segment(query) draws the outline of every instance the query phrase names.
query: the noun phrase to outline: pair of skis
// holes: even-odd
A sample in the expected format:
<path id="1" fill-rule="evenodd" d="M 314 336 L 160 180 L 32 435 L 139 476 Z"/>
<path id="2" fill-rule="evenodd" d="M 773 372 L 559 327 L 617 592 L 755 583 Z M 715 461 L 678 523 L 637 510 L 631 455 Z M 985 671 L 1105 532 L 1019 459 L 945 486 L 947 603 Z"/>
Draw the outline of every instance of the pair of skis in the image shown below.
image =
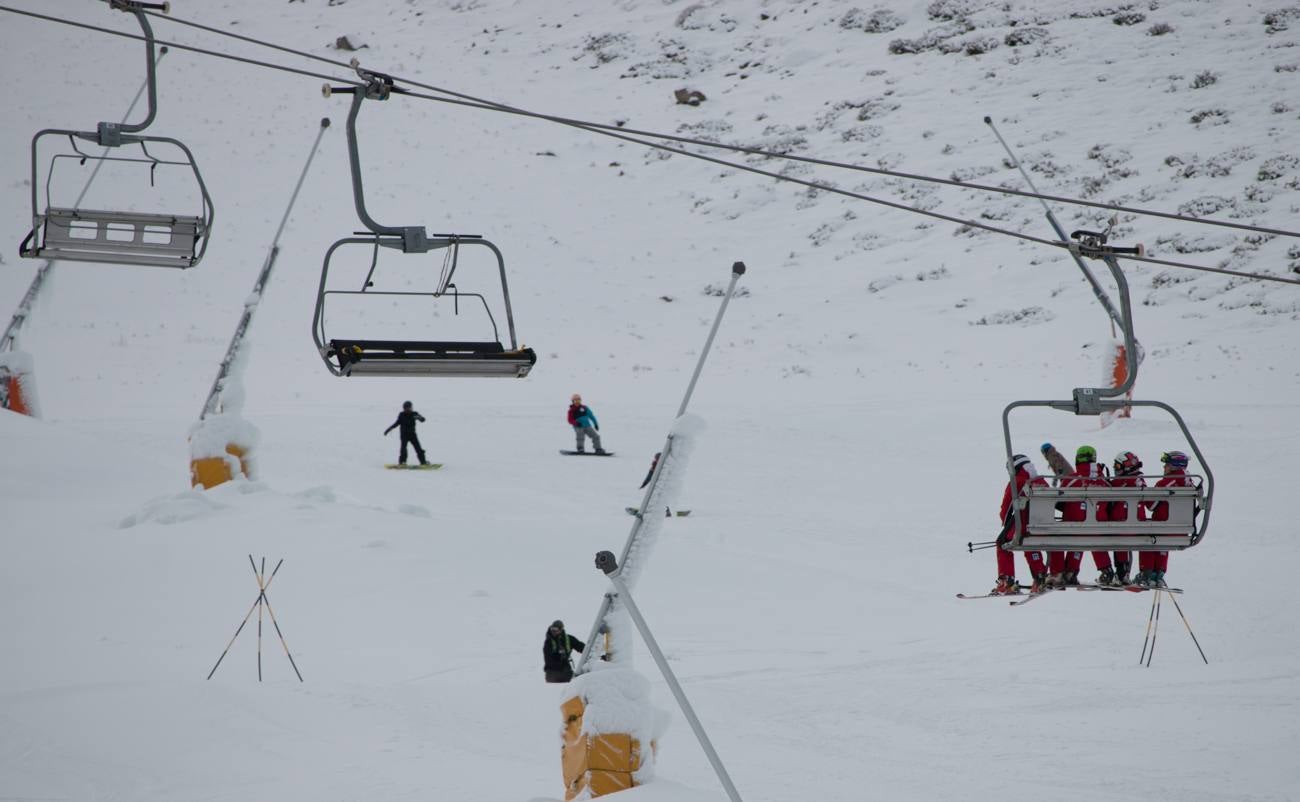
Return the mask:
<path id="1" fill-rule="evenodd" d="M 1081 591 L 1120 592 L 1130 592 L 1139 593 L 1154 590 L 1159 590 L 1174 594 L 1181 594 L 1185 591 L 1180 588 L 1150 588 L 1136 585 L 1116 586 L 1105 586 L 1081 583 L 1063 588 L 1048 588 L 1037 593 L 1026 593 L 1020 592 L 1011 594 L 999 593 L 992 593 L 969 595 L 960 593 L 956 594 L 957 598 L 965 600 L 1000 597 L 1008 597 L 1017 596 L 1023 598 L 1008 599 L 1010 606 L 1021 606 L 1035 599 L 1055 591 L 1073 589 Z"/>

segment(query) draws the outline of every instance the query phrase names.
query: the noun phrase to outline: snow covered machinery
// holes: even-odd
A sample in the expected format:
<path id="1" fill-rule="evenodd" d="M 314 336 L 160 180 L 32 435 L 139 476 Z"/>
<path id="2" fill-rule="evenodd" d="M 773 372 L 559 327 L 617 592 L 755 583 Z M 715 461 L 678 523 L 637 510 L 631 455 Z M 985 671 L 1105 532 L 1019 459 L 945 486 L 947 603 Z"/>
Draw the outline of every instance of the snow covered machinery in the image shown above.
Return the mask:
<path id="1" fill-rule="evenodd" d="M 496 245 L 478 235 L 448 234 L 428 235 L 424 226 L 382 226 L 371 217 L 365 207 L 355 121 L 364 100 L 384 100 L 404 90 L 394 86 L 391 76 L 362 69 L 354 60 L 353 65 L 365 86 L 323 87 L 326 98 L 335 93 L 353 94 L 346 127 L 353 193 L 358 217 L 367 230 L 334 242 L 324 257 L 313 323 L 313 340 L 330 373 L 339 376 L 526 377 L 537 360 L 534 350 L 517 344 L 503 257 Z M 492 329 L 492 340 L 447 339 L 443 340 L 415 339 L 408 336 L 381 338 L 335 337 L 327 333 L 326 306 L 330 298 L 362 301 L 369 309 L 384 309 L 383 302 L 439 300 L 450 296 L 455 314 L 459 316 L 461 299 L 475 299 L 483 308 Z M 443 253 L 441 273 L 431 290 L 372 290 L 382 248 L 413 254 Z M 509 344 L 503 344 L 491 308 L 481 293 L 460 291 L 453 282 L 463 248 L 485 248 L 494 258 L 500 279 Z M 343 246 L 366 246 L 371 252 L 369 268 L 359 290 L 331 288 L 328 277 Z M 372 315 L 357 324 L 372 327 L 377 321 Z M 428 323 L 422 311 L 421 323 Z"/>
<path id="2" fill-rule="evenodd" d="M 32 138 L 32 228 L 18 249 L 22 257 L 131 265 L 189 268 L 198 264 L 206 249 L 214 215 L 213 204 L 191 151 L 178 139 L 140 134 L 155 120 L 156 104 L 155 40 L 144 10 L 170 11 L 170 3 L 149 3 L 132 0 L 106 0 L 111 8 L 133 14 L 144 32 L 147 61 L 148 115 L 139 123 L 100 122 L 93 132 L 44 128 Z M 59 200 L 66 194 L 56 182 L 57 167 L 72 161 L 83 167 L 93 161 L 95 171 L 110 163 L 127 171 L 111 184 L 120 192 L 129 174 L 137 174 L 147 165 L 150 189 L 158 189 L 159 167 L 163 168 L 162 181 L 168 185 L 168 204 L 193 205 L 191 214 L 133 208 L 123 209 L 86 208 L 78 201 L 69 206 Z M 51 157 L 42 182 L 39 171 L 42 142 L 56 142 L 66 137 L 69 147 Z M 93 143 L 105 149 L 97 156 L 79 147 L 79 141 Z M 173 175 L 184 190 L 171 192 Z M 137 146 L 140 155 L 121 155 L 126 147 L 133 154 Z M 186 196 L 182 202 L 171 195 Z"/>
<path id="3" fill-rule="evenodd" d="M 1025 483 L 1014 501 L 1015 508 L 1028 514 L 1015 515 L 1010 540 L 1000 545 L 1007 551 L 1048 550 L 1095 550 L 1168 551 L 1185 550 L 1198 544 L 1207 532 L 1215 482 L 1209 465 L 1180 414 L 1171 406 L 1159 401 L 1126 399 L 1137 377 L 1138 361 L 1133 360 L 1126 380 L 1119 387 L 1075 388 L 1071 400 L 1029 400 L 1012 402 L 1004 409 L 1002 420 L 1008 473 L 1015 488 L 1010 412 L 1020 407 L 1045 407 L 1094 417 L 1129 406 L 1156 407 L 1168 413 L 1176 422 L 1205 475 L 1188 475 L 1176 485 L 1156 487 L 1076 486 L 1051 487 L 1045 483 Z M 1071 235 L 1070 252 L 1105 262 L 1118 286 L 1126 352 L 1136 353 L 1129 287 L 1116 259 L 1125 254 L 1142 255 L 1142 247 L 1123 248 L 1106 245 L 1107 233 L 1075 230 Z M 1162 502 L 1168 515 L 1146 516 L 1147 521 L 1135 512 L 1122 521 L 1098 520 L 1098 508 L 1112 502 L 1126 502 L 1128 510 L 1151 509 Z M 1081 502 L 1084 508 L 1084 521 L 1056 520 L 1057 504 Z"/>

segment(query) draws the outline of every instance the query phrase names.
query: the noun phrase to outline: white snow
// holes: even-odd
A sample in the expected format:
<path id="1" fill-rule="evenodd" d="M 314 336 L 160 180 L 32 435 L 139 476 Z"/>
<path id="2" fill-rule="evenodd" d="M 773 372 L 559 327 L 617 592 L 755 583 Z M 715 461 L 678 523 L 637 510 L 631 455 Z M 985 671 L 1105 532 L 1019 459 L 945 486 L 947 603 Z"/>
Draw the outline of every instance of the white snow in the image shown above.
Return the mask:
<path id="1" fill-rule="evenodd" d="M 208 256 L 192 271 L 60 263 L 22 331 L 41 387 L 43 419 L 0 414 L 0 797 L 49 799 L 552 800 L 561 796 L 556 687 L 543 684 L 538 645 L 555 617 L 581 633 L 607 586 L 591 555 L 621 546 L 640 482 L 690 375 L 733 261 L 748 265 L 690 409 L 708 422 L 682 486 L 693 515 L 665 521 L 636 587 L 637 600 L 745 800 L 980 799 L 1045 792 L 1058 800 L 1295 800 L 1300 648 L 1294 636 L 1296 391 L 1300 381 L 1300 288 L 1126 265 L 1145 354 L 1134 397 L 1170 402 L 1186 417 L 1219 481 L 1211 530 L 1200 547 L 1172 556 L 1170 579 L 1211 663 L 1203 665 L 1175 610 L 1165 603 L 1152 668 L 1136 666 L 1150 607 L 1146 594 L 1059 593 L 1022 608 L 952 597 L 993 587 L 994 556 L 964 546 L 994 536 L 1005 475 L 1000 413 L 1012 400 L 1062 398 L 1102 373 L 1110 324 L 1068 254 L 536 121 L 400 97 L 366 104 L 360 126 L 368 208 L 381 223 L 486 235 L 505 255 L 519 338 L 540 356 L 527 381 L 333 378 L 324 369 L 308 335 L 324 251 L 357 229 L 342 130 L 348 98 L 321 99 L 321 81 L 172 51 L 160 66 L 157 135 L 179 137 L 194 151 L 217 208 Z M 847 2 L 635 0 L 558 4 L 465 0 L 176 3 L 171 14 L 505 103 L 660 132 L 695 132 L 822 157 L 1017 188 L 1023 184 L 981 118 L 991 115 L 1043 191 L 1293 229 L 1300 209 L 1298 73 L 1300 26 L 1289 2 Z M 0 12 L 0 165 L 0 315 L 17 306 L 40 263 L 14 255 L 31 222 L 29 142 L 35 130 L 118 120 L 142 80 L 140 44 Z M 276 272 L 259 300 L 240 416 L 259 430 L 258 479 L 190 492 L 187 439 L 323 114 L 334 121 L 283 237 Z M 728 155 L 732 160 L 1038 236 L 1051 236 L 1037 201 L 767 159 Z M 1121 214 L 1114 239 L 1169 258 L 1296 277 L 1297 241 Z M 1036 456 L 1039 442 L 1137 453 L 1147 465 L 1182 442 L 1174 422 L 1143 408 L 1101 432 L 1095 419 L 1031 410 L 1013 416 L 1013 450 Z M 619 799 L 664 802 L 725 798 L 688 728 L 678 719 L 660 740 L 655 780 Z M 258 684 L 256 622 L 249 622 L 211 681 L 205 678 L 258 593 L 247 555 L 285 561 L 267 595 L 305 682 L 299 684 L 266 620 Z M 407 398 L 428 418 L 419 434 L 439 472 L 384 471 L 398 444 L 380 435 Z M 597 411 L 612 459 L 565 459 L 564 405 L 575 390 Z M 346 77 L 348 72 L 156 20 L 159 36 Z M 58 15 L 131 33 L 135 22 L 101 3 L 59 3 Z M 149 205 L 144 166 L 92 193 L 104 202 Z M 358 326 L 400 330 L 411 310 L 378 303 L 353 317 Z M 493 272 L 464 265 L 455 282 L 499 304 Z M 436 276 L 431 258 L 377 278 L 386 289 Z M 1055 206 L 1066 231 L 1104 225 L 1105 212 Z M 641 657 L 651 702 L 680 718 L 657 672 Z M 426 323 L 484 327 L 467 303 Z M 369 45 L 353 54 L 333 49 L 343 34 Z M 698 107 L 675 102 L 676 88 L 705 94 Z M 13 7 L 52 14 L 49 2 L 12 0 Z M 894 39 L 934 48 L 891 54 Z"/>

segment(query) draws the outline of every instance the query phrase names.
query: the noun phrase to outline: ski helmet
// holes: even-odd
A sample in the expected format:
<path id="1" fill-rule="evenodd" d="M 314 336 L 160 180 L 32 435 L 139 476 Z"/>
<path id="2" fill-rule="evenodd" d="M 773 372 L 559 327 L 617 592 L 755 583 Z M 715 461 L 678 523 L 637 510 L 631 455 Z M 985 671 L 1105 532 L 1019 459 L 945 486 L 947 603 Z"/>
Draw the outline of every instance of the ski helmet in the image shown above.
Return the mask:
<path id="1" fill-rule="evenodd" d="M 1022 454 L 1016 454 L 1012 456 L 1011 461 L 1012 467 L 1017 470 L 1023 467 L 1031 465 L 1031 460 L 1026 456 Z"/>
<path id="2" fill-rule="evenodd" d="M 1116 455 L 1114 459 L 1114 467 L 1116 475 L 1122 476 L 1129 475 L 1134 475 L 1138 473 L 1142 467 L 1142 463 L 1136 454 L 1130 451 L 1123 451 Z"/>
<path id="3" fill-rule="evenodd" d="M 1096 448 L 1088 445 L 1084 445 L 1079 447 L 1076 452 L 1075 463 L 1095 463 L 1097 458 Z"/>
<path id="4" fill-rule="evenodd" d="M 404 401 L 402 406 L 404 410 L 410 410 L 413 406 L 412 402 L 408 400 L 409 401 Z"/>
<path id="5" fill-rule="evenodd" d="M 562 630 L 564 629 L 564 624 L 562 620 L 556 620 L 551 623 L 551 628 Z"/>
<path id="6" fill-rule="evenodd" d="M 1161 457 L 1161 462 L 1172 467 L 1184 469 L 1188 467 L 1189 459 L 1185 453 L 1180 451 L 1171 451 L 1163 453 Z"/>
<path id="7" fill-rule="evenodd" d="M 1054 448 L 1053 444 L 1049 442 L 1044 442 L 1040 447 L 1040 452 L 1045 455 L 1051 450 L 1055 449 Z"/>

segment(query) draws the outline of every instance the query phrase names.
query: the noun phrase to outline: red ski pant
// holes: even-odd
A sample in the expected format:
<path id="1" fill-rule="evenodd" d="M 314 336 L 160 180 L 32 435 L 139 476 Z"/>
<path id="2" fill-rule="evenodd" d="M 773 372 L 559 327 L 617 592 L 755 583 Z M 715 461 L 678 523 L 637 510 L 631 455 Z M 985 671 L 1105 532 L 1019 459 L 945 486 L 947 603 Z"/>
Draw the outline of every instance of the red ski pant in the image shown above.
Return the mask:
<path id="1" fill-rule="evenodd" d="M 1015 577 L 1014 558 L 1014 552 L 1004 550 L 1000 546 L 996 548 L 997 568 L 999 576 Z M 1024 555 L 1032 576 L 1036 577 L 1046 572 L 1041 552 L 1036 551 L 1025 551 Z"/>
<path id="2" fill-rule="evenodd" d="M 1049 552 L 1048 566 L 1050 573 L 1060 573 L 1064 571 L 1078 572 L 1081 568 L 1083 551 L 1071 551 L 1069 552 Z M 1105 570 L 1112 567 L 1109 553 L 1104 551 L 1095 551 L 1091 554 L 1098 570 Z"/>
<path id="3" fill-rule="evenodd" d="M 1145 571 L 1158 570 L 1163 572 L 1168 570 L 1169 553 L 1165 551 L 1153 552 L 1145 551 L 1139 553 L 1138 565 L 1140 571 Z"/>

